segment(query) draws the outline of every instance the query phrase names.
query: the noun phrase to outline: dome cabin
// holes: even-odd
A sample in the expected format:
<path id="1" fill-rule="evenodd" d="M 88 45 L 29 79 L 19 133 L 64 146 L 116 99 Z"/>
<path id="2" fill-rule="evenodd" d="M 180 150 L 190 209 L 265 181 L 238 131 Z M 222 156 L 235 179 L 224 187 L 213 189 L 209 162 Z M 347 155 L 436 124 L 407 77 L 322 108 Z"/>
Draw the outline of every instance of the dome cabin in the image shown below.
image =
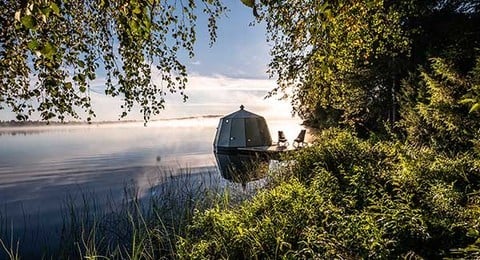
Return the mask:
<path id="1" fill-rule="evenodd" d="M 272 139 L 265 119 L 261 116 L 245 110 L 243 105 L 241 105 L 239 110 L 231 114 L 225 116 L 220 119 L 214 142 L 215 151 L 233 151 L 239 148 L 256 147 L 267 147 L 272 145 Z"/>

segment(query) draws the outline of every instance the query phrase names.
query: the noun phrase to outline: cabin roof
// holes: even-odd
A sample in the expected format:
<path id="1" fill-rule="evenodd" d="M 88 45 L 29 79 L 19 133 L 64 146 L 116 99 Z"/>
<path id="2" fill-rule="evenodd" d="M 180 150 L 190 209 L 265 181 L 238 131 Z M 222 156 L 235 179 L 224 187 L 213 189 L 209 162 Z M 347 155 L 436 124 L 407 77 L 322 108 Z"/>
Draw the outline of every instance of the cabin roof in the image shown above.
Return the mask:
<path id="1" fill-rule="evenodd" d="M 215 147 L 233 148 L 244 147 L 271 146 L 272 141 L 265 118 L 261 116 L 245 110 L 243 104 L 238 111 L 225 116 L 220 119 L 215 137 L 214 144 Z"/>
<path id="2" fill-rule="evenodd" d="M 239 110 L 235 112 L 222 117 L 222 119 L 232 119 L 249 118 L 263 118 L 263 117 L 254 113 L 244 110 L 244 106 L 242 105 L 241 105 Z"/>

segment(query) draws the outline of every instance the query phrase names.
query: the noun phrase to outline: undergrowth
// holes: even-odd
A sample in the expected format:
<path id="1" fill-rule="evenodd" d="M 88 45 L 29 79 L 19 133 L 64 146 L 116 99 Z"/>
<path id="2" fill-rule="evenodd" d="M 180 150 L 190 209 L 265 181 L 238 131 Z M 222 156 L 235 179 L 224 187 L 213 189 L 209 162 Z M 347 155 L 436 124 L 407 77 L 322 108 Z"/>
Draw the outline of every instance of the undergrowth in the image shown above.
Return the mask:
<path id="1" fill-rule="evenodd" d="M 135 191 L 126 189 L 126 200 L 113 213 L 96 215 L 83 214 L 89 210 L 67 210 L 64 242 L 55 256 L 59 258 L 108 259 L 281 259 L 395 259 L 399 258 L 418 259 L 460 258 L 477 260 L 480 256 L 480 158 L 474 149 L 452 154 L 425 146 L 414 146 L 408 142 L 362 139 L 345 130 L 329 129 L 319 134 L 314 145 L 303 148 L 284 158 L 283 166 L 268 176 L 266 186 L 256 193 L 232 194 L 230 190 L 212 190 L 210 185 L 190 186 L 183 184 L 164 190 L 161 197 L 152 197 L 148 203 L 142 202 Z M 4 246 L 12 259 L 19 256 L 14 244 Z"/>
<path id="2" fill-rule="evenodd" d="M 457 257 L 474 258 L 479 256 L 480 228 L 480 161 L 477 155 L 471 152 L 459 153 L 454 156 L 437 152 L 431 149 L 414 147 L 396 142 L 363 140 L 346 131 L 329 130 L 322 133 L 315 145 L 301 150 L 288 159 L 294 160 L 293 166 L 282 174 L 272 185 L 238 207 L 226 209 L 218 206 L 195 215 L 193 223 L 178 245 L 178 253 L 181 258 L 236 259 L 254 258 L 325 259 L 338 258 L 343 259 L 440 258 Z"/>

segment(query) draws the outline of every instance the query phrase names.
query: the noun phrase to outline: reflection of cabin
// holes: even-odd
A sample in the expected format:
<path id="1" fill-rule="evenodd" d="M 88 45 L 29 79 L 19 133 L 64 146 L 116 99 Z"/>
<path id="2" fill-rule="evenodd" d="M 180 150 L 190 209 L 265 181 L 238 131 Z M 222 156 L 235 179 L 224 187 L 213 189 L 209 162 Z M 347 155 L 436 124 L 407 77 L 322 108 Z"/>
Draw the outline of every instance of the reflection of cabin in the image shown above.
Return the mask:
<path id="1" fill-rule="evenodd" d="M 252 155 L 240 154 L 219 153 L 215 153 L 215 156 L 220 173 L 224 179 L 235 182 L 245 184 L 245 183 L 263 178 L 267 171 L 260 170 L 262 164 L 264 165 L 270 162 L 265 158 Z"/>
<path id="2" fill-rule="evenodd" d="M 221 174 L 225 179 L 241 183 L 244 185 L 249 181 L 261 179 L 266 172 L 262 170 L 262 165 L 266 165 L 271 159 L 279 160 L 281 154 L 287 153 L 301 147 L 307 145 L 304 141 L 306 130 L 302 130 L 298 136 L 294 141 L 294 147 L 290 147 L 283 131 L 278 131 L 278 143 L 272 144 L 272 139 L 266 121 L 263 117 L 245 110 L 243 104 L 238 111 L 221 118 L 218 125 L 214 143 L 215 156 L 217 161 L 218 168 Z"/>
<path id="3" fill-rule="evenodd" d="M 243 104 L 238 111 L 223 117 L 220 119 L 214 142 L 215 151 L 222 151 L 237 150 L 238 148 L 255 147 L 267 147 L 272 145 L 272 140 L 266 121 L 263 117 L 245 110 L 244 109 Z"/>

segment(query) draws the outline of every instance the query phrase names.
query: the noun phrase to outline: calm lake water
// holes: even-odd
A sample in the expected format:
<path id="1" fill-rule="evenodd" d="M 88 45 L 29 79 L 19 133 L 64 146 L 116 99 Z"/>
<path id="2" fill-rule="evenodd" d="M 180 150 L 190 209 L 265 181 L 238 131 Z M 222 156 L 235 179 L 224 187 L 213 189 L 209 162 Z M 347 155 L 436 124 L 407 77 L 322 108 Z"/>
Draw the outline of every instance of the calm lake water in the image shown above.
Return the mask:
<path id="1" fill-rule="evenodd" d="M 222 179 L 216 165 L 212 144 L 219 118 L 200 118 L 178 120 L 166 120 L 151 122 L 145 128 L 142 122 L 61 126 L 48 126 L 24 128 L 0 128 L 0 231 L 14 236 L 13 240 L 31 244 L 37 236 L 42 240 L 42 234 L 33 234 L 39 230 L 47 230 L 52 233 L 52 238 L 59 234 L 62 221 L 62 210 L 68 198 L 81 201 L 82 194 L 94 194 L 100 206 L 106 200 L 119 200 L 123 198 L 126 185 L 132 185 L 137 188 L 140 196 L 149 196 L 153 186 L 160 185 L 163 180 L 160 175 L 167 173 L 173 176 L 210 174 L 212 178 L 218 178 L 218 185 L 239 185 Z M 276 130 L 284 130 L 291 141 L 301 127 L 297 121 L 290 120 L 268 122 L 272 138 L 276 139 Z M 2 238 L 10 242 L 11 237 Z"/>

